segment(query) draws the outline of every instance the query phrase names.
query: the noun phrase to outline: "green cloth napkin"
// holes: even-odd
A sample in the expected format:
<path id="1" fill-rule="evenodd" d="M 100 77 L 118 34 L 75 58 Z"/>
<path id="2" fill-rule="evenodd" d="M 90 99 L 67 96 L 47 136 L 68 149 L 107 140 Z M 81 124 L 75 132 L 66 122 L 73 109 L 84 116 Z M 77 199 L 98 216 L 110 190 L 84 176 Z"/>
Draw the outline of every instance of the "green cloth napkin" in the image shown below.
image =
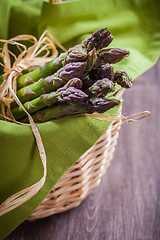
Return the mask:
<path id="1" fill-rule="evenodd" d="M 43 2 L 43 0 L 31 0 L 27 1 L 17 0 L 13 0 L 12 3 L 10 13 L 9 29 L 8 34 L 8 38 L 10 38 L 16 36 L 20 34 L 30 34 L 36 36 L 37 36 L 37 26 L 39 22 L 41 14 L 41 10 Z"/>
<path id="2" fill-rule="evenodd" d="M 4 1 L 5 0 L 1 1 L 0 14 L 0 38 L 2 39 L 6 39 L 8 35 L 8 31 L 9 17 L 11 5 L 11 0 L 6 0 Z"/>
<path id="3" fill-rule="evenodd" d="M 116 70 L 123 70 L 128 72 L 134 79 L 152 66 L 157 60 L 160 54 L 160 17 L 159 19 L 160 6 L 159 1 L 141 0 L 76 0 L 53 4 L 46 2 L 42 5 L 42 1 L 35 0 L 23 2 L 19 0 L 12 1 L 12 6 L 6 5 L 5 0 L 1 0 L 2 4 L 0 9 L 0 26 L 3 26 L 2 22 L 3 12 L 2 8 L 8 6 L 8 17 L 4 24 L 5 30 L 0 35 L 0 37 L 6 38 L 25 33 L 39 35 L 46 29 L 49 29 L 58 39 L 63 44 L 68 47 L 79 42 L 88 36 L 94 31 L 102 27 L 108 27 L 114 37 L 111 47 L 119 47 L 130 51 L 131 53 L 127 61 L 124 60 L 114 66 Z M 104 121 L 97 120 L 90 117 L 71 117 L 48 122 L 39 125 L 39 129 L 43 140 L 47 156 L 47 178 L 44 187 L 30 200 L 25 204 L 0 218 L 0 240 L 6 236 L 29 216 L 33 211 L 44 199 L 56 183 L 70 166 L 88 149 L 93 145 L 104 131 L 100 130 L 108 127 L 109 123 Z M 22 126 L 11 123 L 0 121 L 0 140 L 1 144 L 0 155 L 1 162 L 0 173 L 0 203 L 12 194 L 31 185 L 41 178 L 43 171 L 42 165 L 39 157 L 35 141 L 30 127 L 26 126 Z M 109 111 L 113 114 L 117 112 L 118 107 Z"/>

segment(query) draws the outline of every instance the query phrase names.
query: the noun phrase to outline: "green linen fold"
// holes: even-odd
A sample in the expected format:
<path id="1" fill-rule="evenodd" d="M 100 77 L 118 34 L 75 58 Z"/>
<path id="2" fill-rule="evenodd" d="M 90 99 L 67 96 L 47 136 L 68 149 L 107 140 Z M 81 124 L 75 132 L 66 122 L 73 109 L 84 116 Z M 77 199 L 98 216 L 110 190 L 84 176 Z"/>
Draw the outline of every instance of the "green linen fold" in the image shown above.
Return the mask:
<path id="1" fill-rule="evenodd" d="M 30 34 L 36 36 L 37 36 L 37 26 L 39 22 L 41 14 L 41 10 L 43 2 L 43 0 L 33 0 L 25 1 L 19 0 L 16 0 L 12 1 L 12 2 L 10 14 L 9 23 L 8 29 L 9 28 L 8 34 L 8 38 L 9 38 L 22 34 Z"/>
<path id="2" fill-rule="evenodd" d="M 114 65 L 115 70 L 119 70 L 126 71 L 134 79 L 140 75 L 155 64 L 160 54 L 160 6 L 159 1 L 141 0 L 76 0 L 53 4 L 37 0 L 27 1 L 23 2 L 20 0 L 11 1 L 1 0 L 0 17 L 0 26 L 4 30 L 0 32 L 0 38 L 8 38 L 20 34 L 34 34 L 37 38 L 44 30 L 49 29 L 65 47 L 69 47 L 80 42 L 94 31 L 102 27 L 108 27 L 114 37 L 111 47 L 117 47 L 129 50 L 131 54 L 128 59 Z M 30 200 L 25 204 L 0 218 L 0 240 L 5 237 L 29 216 L 48 194 L 52 188 L 65 172 L 83 153 L 93 145 L 102 134 L 104 130 L 100 130 L 109 126 L 109 122 L 102 121 L 82 116 L 84 117 L 70 117 L 52 121 L 38 125 L 46 151 L 47 157 L 47 178 L 44 187 Z M 2 121 L 0 121 L 0 140 L 1 144 L 0 155 L 0 203 L 14 193 L 31 185 L 40 179 L 43 173 L 43 169 L 34 138 L 30 127 Z M 3 26 L 3 9 L 7 10 L 6 18 Z M 109 112 L 113 114 L 119 110 L 117 106 Z"/>

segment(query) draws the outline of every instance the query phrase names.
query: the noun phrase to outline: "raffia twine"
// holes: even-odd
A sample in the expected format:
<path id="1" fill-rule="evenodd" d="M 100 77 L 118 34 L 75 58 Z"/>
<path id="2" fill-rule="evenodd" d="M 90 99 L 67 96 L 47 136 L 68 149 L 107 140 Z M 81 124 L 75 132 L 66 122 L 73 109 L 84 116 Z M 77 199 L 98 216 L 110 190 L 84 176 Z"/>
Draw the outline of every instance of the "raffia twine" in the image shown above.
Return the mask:
<path id="1" fill-rule="evenodd" d="M 127 116 L 125 116 L 119 112 L 116 114 L 110 114 L 107 112 L 106 112 L 102 114 L 97 113 L 89 114 L 78 114 L 75 116 L 80 116 L 84 115 L 85 116 L 89 116 L 95 119 L 110 122 L 114 121 L 118 121 L 119 122 L 119 126 L 123 125 L 125 123 L 129 124 L 136 123 L 140 120 L 147 117 L 151 114 L 149 111 L 143 111 L 141 112 L 135 113 L 131 115 Z M 122 88 L 114 94 L 114 97 L 121 100 L 122 103 L 123 101 L 122 96 L 124 93 L 126 89 L 124 88 Z M 105 129 L 98 129 L 101 130 L 107 130 Z M 112 129 L 114 129 L 114 126 L 112 126 Z M 116 124 L 116 126 L 115 129 L 117 126 Z M 122 121 L 119 121 L 120 120 Z"/>
<path id="2" fill-rule="evenodd" d="M 93 118 L 98 119 L 96 120 L 106 121 L 113 122 L 111 121 L 115 121 L 122 120 L 120 121 L 119 121 L 119 125 L 116 125 L 115 128 L 116 130 L 117 126 L 121 126 L 126 123 L 129 124 L 137 123 L 137 121 L 138 121 L 149 116 L 151 113 L 148 111 L 141 111 L 143 112 L 139 112 L 128 116 L 125 116 L 119 113 L 117 115 L 113 115 L 113 116 L 106 114 L 108 113 L 101 114 L 93 113 L 92 115 L 86 114 L 85 115 L 91 116 Z M 104 129 L 100 129 L 98 130 L 102 131 L 106 130 L 106 128 Z M 114 126 L 112 126 L 112 129 L 114 129 Z"/>
<path id="3" fill-rule="evenodd" d="M 4 45 L 0 52 L 0 56 L 3 60 L 4 66 L 3 64 L 4 69 L 3 82 L 0 87 L 0 92 L 1 112 L 0 116 L 7 120 L 18 124 L 25 125 L 30 125 L 36 141 L 39 152 L 40 157 L 44 168 L 43 177 L 37 182 L 29 187 L 18 192 L 7 198 L 0 206 L 0 216 L 1 216 L 15 209 L 23 204 L 33 197 L 43 186 L 45 182 L 47 173 L 46 160 L 46 155 L 42 140 L 38 129 L 36 124 L 33 120 L 31 116 L 26 110 L 16 95 L 17 85 L 17 79 L 19 75 L 21 75 L 22 71 L 34 66 L 36 66 L 47 63 L 57 57 L 58 53 L 54 43 L 60 47 L 61 49 L 65 51 L 64 47 L 59 43 L 57 39 L 52 36 L 49 31 L 45 31 L 38 41 L 34 36 L 28 35 L 20 35 L 14 38 L 7 40 L 0 40 Z M 80 114 L 80 116 L 84 115 L 89 116 L 96 119 L 105 121 L 124 120 L 120 125 L 121 125 L 125 122 L 130 123 L 134 123 L 141 119 L 150 115 L 150 112 L 146 111 L 138 113 L 126 117 L 119 114 L 113 116 L 106 114 Z M 14 100 L 25 112 L 28 116 L 30 124 L 26 124 L 22 123 L 16 121 L 13 116 L 10 109 L 10 105 Z M 9 51 L 8 46 L 9 44 L 14 45 L 20 50 L 20 54 L 16 56 L 11 52 Z M 26 45 L 22 44 L 21 41 L 28 41 L 33 43 L 32 47 L 27 48 Z M 14 62 L 15 63 L 11 64 L 11 56 L 14 57 Z M 131 118 L 139 115 L 143 115 L 135 119 Z M 43 52 L 43 56 L 39 58 L 39 54 Z M 115 97 L 118 97 L 118 93 L 116 93 Z M 50 58 L 49 56 L 51 51 L 52 53 Z"/>
<path id="4" fill-rule="evenodd" d="M 23 204 L 30 199 L 41 189 L 45 182 L 47 173 L 46 155 L 43 143 L 37 126 L 34 122 L 30 114 L 26 110 L 16 95 L 17 85 L 17 79 L 19 75 L 21 75 L 22 71 L 27 69 L 33 66 L 44 64 L 52 60 L 58 56 L 58 52 L 54 43 L 64 50 L 63 46 L 51 35 L 49 31 L 45 31 L 38 41 L 34 36 L 28 35 L 19 35 L 15 37 L 8 40 L 0 40 L 0 42 L 4 43 L 2 50 L 1 48 L 0 56 L 3 61 L 4 72 L 3 77 L 3 82 L 0 87 L 1 117 L 2 115 L 5 120 L 9 120 L 18 123 L 14 118 L 11 112 L 10 107 L 11 102 L 16 101 L 17 104 L 25 111 L 28 116 L 31 128 L 37 143 L 38 148 L 40 157 L 44 168 L 43 177 L 37 182 L 31 186 L 18 192 L 11 196 L 6 199 L 0 206 L 0 217 Z M 20 53 L 18 56 L 14 55 L 8 48 L 9 45 L 14 45 L 19 49 Z M 22 44 L 22 41 L 27 41 L 33 44 L 27 48 L 26 45 Z M 15 63 L 11 64 L 11 60 L 12 56 L 14 58 L 14 62 Z M 39 57 L 40 54 L 43 54 L 43 56 Z"/>

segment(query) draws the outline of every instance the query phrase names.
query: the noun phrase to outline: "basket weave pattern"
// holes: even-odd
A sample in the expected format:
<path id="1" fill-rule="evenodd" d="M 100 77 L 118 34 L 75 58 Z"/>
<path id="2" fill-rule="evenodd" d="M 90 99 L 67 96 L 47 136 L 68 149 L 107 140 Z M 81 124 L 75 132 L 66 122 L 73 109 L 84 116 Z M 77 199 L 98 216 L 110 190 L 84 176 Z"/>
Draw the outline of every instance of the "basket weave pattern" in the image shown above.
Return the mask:
<path id="1" fill-rule="evenodd" d="M 91 191 L 94 187 L 98 186 L 101 180 L 102 175 L 105 173 L 106 169 L 109 165 L 111 160 L 112 160 L 113 154 L 119 133 L 119 131 L 121 124 L 121 120 L 117 120 L 112 122 L 108 129 L 106 131 L 91 148 L 82 155 L 76 162 L 76 163 L 71 166 L 57 183 L 54 187 L 50 193 L 38 207 L 31 215 L 28 220 L 32 221 L 37 219 L 42 218 L 71 209 L 79 205 L 82 201 Z"/>

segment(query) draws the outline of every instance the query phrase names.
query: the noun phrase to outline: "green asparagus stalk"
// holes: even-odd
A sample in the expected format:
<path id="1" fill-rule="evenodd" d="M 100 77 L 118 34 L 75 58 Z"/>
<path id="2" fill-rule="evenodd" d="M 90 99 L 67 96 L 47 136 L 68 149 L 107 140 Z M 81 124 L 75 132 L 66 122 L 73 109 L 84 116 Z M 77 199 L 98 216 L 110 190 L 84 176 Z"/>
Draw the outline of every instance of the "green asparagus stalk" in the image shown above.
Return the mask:
<path id="1" fill-rule="evenodd" d="M 119 104 L 119 102 L 115 100 L 111 99 L 103 98 L 91 98 L 93 99 L 89 99 L 84 102 L 77 103 L 73 104 L 69 104 L 65 103 L 66 104 L 60 104 L 47 108 L 44 109 L 33 114 L 32 117 L 35 122 L 45 122 L 54 119 L 62 118 L 63 117 L 78 114 L 83 114 L 87 113 L 90 114 L 95 112 L 102 113 L 103 113 L 110 109 Z M 29 119 L 25 118 L 20 121 L 24 122 L 28 122 L 28 120 Z"/>
<path id="2" fill-rule="evenodd" d="M 55 73 L 58 69 L 71 62 L 77 62 L 84 61 L 87 57 L 89 52 L 95 48 L 97 50 L 96 51 L 103 48 L 104 47 L 109 45 L 109 44 L 113 39 L 112 35 L 109 32 L 107 28 L 104 28 L 99 30 L 92 34 L 92 36 L 83 41 L 81 45 L 76 45 L 75 47 L 71 48 L 65 53 L 60 54 L 60 56 L 48 63 L 40 66 L 34 70 L 28 73 L 22 75 L 18 77 L 17 82 L 17 89 L 27 86 L 37 81 L 42 78 L 44 78 L 50 75 Z"/>
<path id="3" fill-rule="evenodd" d="M 50 75 L 55 73 L 57 70 L 61 68 L 65 65 L 71 62 L 78 62 L 83 61 L 87 58 L 88 54 L 88 53 L 81 45 L 77 45 L 72 48 L 71 48 L 65 53 L 61 53 L 57 58 L 46 64 L 38 67 L 32 71 L 23 75 L 19 76 L 17 80 L 17 88 L 19 89 L 23 87 L 27 86 L 33 83 L 38 81 L 39 79 L 44 78 Z"/>
<path id="4" fill-rule="evenodd" d="M 31 114 L 39 110 L 57 103 L 59 102 L 62 103 L 66 102 L 68 103 L 73 102 L 82 101 L 88 97 L 84 92 L 76 88 L 80 88 L 82 84 L 82 82 L 80 79 L 76 78 L 73 79 L 71 79 L 63 88 L 59 88 L 58 91 L 49 93 L 50 94 L 44 94 L 39 97 L 25 103 L 23 106 L 28 112 L 29 113 Z M 21 107 L 20 108 L 19 106 L 12 109 L 12 113 L 16 120 L 18 120 L 26 116 L 26 114 Z"/>
<path id="5" fill-rule="evenodd" d="M 96 66 L 100 66 L 102 64 L 107 64 L 105 63 L 114 64 L 118 62 L 119 62 L 126 57 L 128 57 L 130 53 L 129 51 L 124 50 L 117 48 L 112 48 L 108 49 L 105 49 L 99 52 L 99 54 L 97 56 Z"/>
<path id="6" fill-rule="evenodd" d="M 68 81 L 73 78 L 78 77 L 80 77 L 86 74 L 86 69 L 87 63 L 85 62 L 74 62 L 76 63 L 71 63 L 67 64 L 52 75 L 45 78 L 40 79 L 39 81 L 32 84 L 23 88 L 19 89 L 17 92 L 17 96 L 21 102 L 22 103 L 23 103 L 29 100 L 36 98 L 45 93 L 50 93 L 48 92 L 54 91 L 61 87 Z M 11 108 L 15 107 L 16 106 L 15 101 L 13 104 L 12 102 Z"/>
<path id="7" fill-rule="evenodd" d="M 29 85 L 33 83 L 38 81 L 38 80 L 42 78 L 46 78 L 47 76 L 51 75 L 57 71 L 60 67 L 63 67 L 63 61 L 65 58 L 67 54 L 68 53 L 62 53 L 55 59 L 44 65 L 41 65 L 32 71 L 28 73 L 24 74 L 23 74 L 17 78 L 17 89 L 19 89 Z"/>
<path id="8" fill-rule="evenodd" d="M 133 82 L 132 78 L 129 76 L 128 75 L 126 72 L 118 71 L 114 74 L 114 83 L 118 83 L 121 87 L 126 88 L 130 88 Z"/>
<path id="9" fill-rule="evenodd" d="M 57 58 L 46 64 L 38 67 L 32 71 L 22 75 L 18 77 L 17 82 L 17 88 L 19 89 L 23 87 L 27 86 L 33 83 L 38 81 L 39 79 L 44 78 L 55 73 L 57 70 L 61 68 L 65 65 L 72 62 L 76 62 L 85 61 L 83 60 L 87 59 L 88 53 L 81 45 L 76 45 L 68 50 L 66 53 L 61 53 Z"/>

